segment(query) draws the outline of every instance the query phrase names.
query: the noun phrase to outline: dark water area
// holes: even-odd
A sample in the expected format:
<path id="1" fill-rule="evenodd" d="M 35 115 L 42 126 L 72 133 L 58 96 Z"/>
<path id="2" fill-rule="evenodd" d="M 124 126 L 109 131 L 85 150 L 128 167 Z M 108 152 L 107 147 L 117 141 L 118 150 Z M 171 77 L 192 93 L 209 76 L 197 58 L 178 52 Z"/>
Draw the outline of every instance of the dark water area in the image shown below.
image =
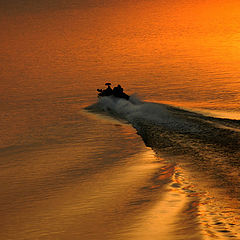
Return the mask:
<path id="1" fill-rule="evenodd" d="M 1 57 L 0 84 L 0 190 L 0 239 L 7 240 L 59 239 L 88 240 L 157 240 L 240 239 L 239 208 L 240 204 L 239 163 L 240 120 L 239 27 L 239 1 L 190 1 L 186 0 L 178 1 L 99 1 L 47 1 L 35 2 L 25 1 L 9 1 L 3 4 L 0 10 Z M 130 96 L 130 101 L 108 97 L 98 99 L 96 89 L 103 88 L 105 82 L 111 82 L 114 87 L 119 83 Z"/>

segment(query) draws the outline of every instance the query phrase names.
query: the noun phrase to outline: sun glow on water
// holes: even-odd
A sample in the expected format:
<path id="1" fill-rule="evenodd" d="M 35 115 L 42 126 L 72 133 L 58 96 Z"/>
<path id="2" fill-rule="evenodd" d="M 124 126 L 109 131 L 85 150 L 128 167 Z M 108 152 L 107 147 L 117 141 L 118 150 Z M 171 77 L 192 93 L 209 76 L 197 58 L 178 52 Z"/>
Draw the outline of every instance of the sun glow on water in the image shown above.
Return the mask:
<path id="1" fill-rule="evenodd" d="M 4 239 L 30 240 L 39 238 L 48 239 L 145 239 L 184 239 L 191 236 L 191 239 L 222 239 L 237 238 L 239 232 L 239 149 L 239 123 L 230 119 L 240 119 L 240 74 L 239 70 L 240 56 L 240 2 L 236 0 L 194 0 L 168 1 L 158 0 L 82 1 L 24 1 L 5 1 L 4 8 L 0 9 L 1 63 L 0 79 L 1 135 L 0 146 L 1 182 L 0 210 L 2 218 L 1 235 Z M 96 89 L 104 87 L 104 83 L 109 81 L 114 85 L 121 84 L 128 95 L 137 93 L 143 101 L 142 106 L 132 102 L 101 101 L 105 110 L 112 107 L 125 121 L 120 122 L 110 116 L 100 116 L 95 113 L 87 113 L 83 108 L 97 102 Z M 195 112 L 228 119 L 206 119 Z M 195 110 L 194 114 L 174 108 Z M 132 123 L 136 130 L 128 123 Z"/>

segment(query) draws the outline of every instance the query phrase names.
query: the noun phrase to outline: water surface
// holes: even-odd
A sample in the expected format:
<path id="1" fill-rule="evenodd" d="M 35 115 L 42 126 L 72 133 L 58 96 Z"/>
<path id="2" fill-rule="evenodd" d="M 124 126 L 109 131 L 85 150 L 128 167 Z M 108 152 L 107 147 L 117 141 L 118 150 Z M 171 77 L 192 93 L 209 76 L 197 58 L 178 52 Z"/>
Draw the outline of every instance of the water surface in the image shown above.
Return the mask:
<path id="1" fill-rule="evenodd" d="M 0 151 L 0 183 L 1 187 L 0 208 L 1 239 L 125 239 L 239 239 L 239 134 L 240 104 L 239 43 L 240 1 L 203 1 L 199 0 L 163 1 L 94 1 L 43 1 L 34 3 L 27 1 L 7 1 L 0 11 L 1 54 L 0 87 L 1 130 Z M 103 88 L 106 81 L 111 81 L 114 85 L 121 84 L 129 95 L 136 93 L 143 102 L 139 103 L 133 96 L 133 102 L 118 102 L 106 99 L 97 103 L 96 88 Z"/>

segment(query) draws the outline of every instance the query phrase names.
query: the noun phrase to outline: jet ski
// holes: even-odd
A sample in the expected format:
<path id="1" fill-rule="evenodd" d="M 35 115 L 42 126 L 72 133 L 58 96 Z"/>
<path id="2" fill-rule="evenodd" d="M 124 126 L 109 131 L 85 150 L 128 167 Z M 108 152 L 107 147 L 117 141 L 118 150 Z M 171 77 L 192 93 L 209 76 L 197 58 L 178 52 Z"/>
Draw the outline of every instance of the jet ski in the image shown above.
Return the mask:
<path id="1" fill-rule="evenodd" d="M 113 96 L 117 98 L 122 98 L 128 100 L 129 100 L 129 95 L 127 95 L 127 94 L 123 92 L 123 88 L 119 85 L 118 86 L 113 88 L 112 90 L 111 85 L 111 83 L 106 83 L 107 88 L 103 90 L 102 89 L 98 89 L 96 90 L 100 93 L 98 93 L 98 97 Z"/>

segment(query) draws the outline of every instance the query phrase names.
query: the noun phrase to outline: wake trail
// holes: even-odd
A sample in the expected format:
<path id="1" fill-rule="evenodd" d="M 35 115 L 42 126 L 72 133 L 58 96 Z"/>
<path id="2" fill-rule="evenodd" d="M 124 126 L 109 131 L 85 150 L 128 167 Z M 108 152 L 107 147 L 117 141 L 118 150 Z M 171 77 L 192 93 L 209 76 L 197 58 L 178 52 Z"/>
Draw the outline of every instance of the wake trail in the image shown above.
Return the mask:
<path id="1" fill-rule="evenodd" d="M 225 119 L 210 117 L 197 113 L 188 111 L 164 104 L 139 101 L 135 96 L 131 96 L 129 101 L 112 97 L 106 97 L 100 98 L 98 102 L 86 108 L 88 110 L 94 112 L 99 112 L 108 114 L 116 118 L 126 121 L 132 125 L 145 140 L 147 136 L 151 135 L 153 141 L 156 138 L 153 133 L 159 132 L 171 134 L 176 134 L 195 139 L 205 142 L 207 144 L 215 144 L 216 147 L 224 148 L 228 147 L 230 151 L 238 150 L 240 126 L 240 121 L 238 120 Z"/>
<path id="2" fill-rule="evenodd" d="M 236 183 L 239 187 L 239 195 L 240 193 L 240 183 L 238 183 L 238 176 L 240 173 L 240 153 L 239 149 L 240 143 L 240 120 L 224 119 L 206 116 L 195 112 L 188 111 L 175 107 L 164 104 L 147 102 L 141 101 L 134 96 L 131 96 L 129 101 L 112 97 L 106 97 L 100 98 L 98 102 L 86 108 L 89 112 L 102 113 L 110 115 L 115 118 L 124 120 L 132 125 L 137 131 L 147 146 L 152 148 L 156 152 L 163 154 L 174 156 L 180 156 L 183 161 L 188 162 L 189 168 L 199 170 L 219 181 L 220 177 L 223 185 Z M 231 174 L 235 171 L 235 175 Z M 235 189 L 232 193 L 236 192 Z"/>
<path id="3" fill-rule="evenodd" d="M 98 102 L 86 108 L 89 112 L 106 114 L 131 124 L 137 131 L 147 146 L 152 148 L 158 156 L 162 156 L 167 160 L 174 161 L 184 174 L 185 181 L 190 185 L 197 186 L 195 190 L 199 193 L 205 193 L 197 200 L 207 205 L 201 214 L 208 216 L 208 222 L 220 222 L 226 224 L 235 222 L 238 217 L 240 212 L 238 207 L 240 203 L 240 184 L 239 180 L 240 172 L 240 153 L 239 149 L 240 143 L 240 121 L 231 119 L 212 117 L 164 104 L 141 101 L 134 96 L 131 96 L 129 101 L 112 97 L 106 97 L 100 98 Z M 215 224 L 211 224 L 211 231 L 215 234 L 219 234 Z M 226 230 L 220 230 L 220 235 L 222 232 L 229 234 L 233 227 Z M 223 205 L 226 211 L 221 213 Z M 237 224 L 235 231 L 240 230 Z M 215 214 L 219 211 L 219 215 Z"/>

